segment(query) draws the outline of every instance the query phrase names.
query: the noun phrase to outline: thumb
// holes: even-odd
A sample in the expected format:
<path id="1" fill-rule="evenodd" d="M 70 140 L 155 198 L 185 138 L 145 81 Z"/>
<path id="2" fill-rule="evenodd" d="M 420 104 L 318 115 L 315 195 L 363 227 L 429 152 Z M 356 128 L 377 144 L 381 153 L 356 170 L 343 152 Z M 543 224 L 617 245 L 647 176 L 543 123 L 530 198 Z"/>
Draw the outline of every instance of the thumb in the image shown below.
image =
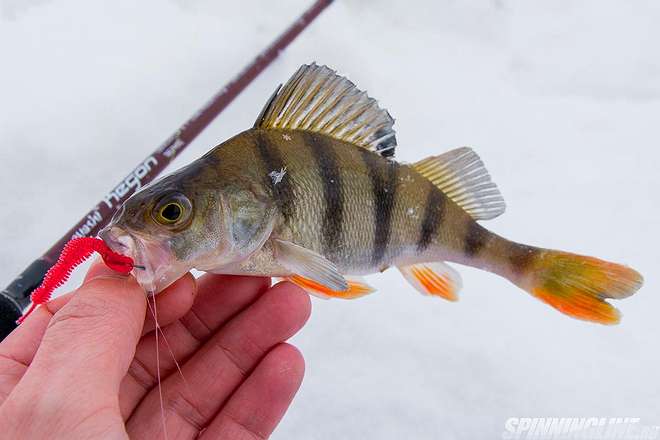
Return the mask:
<path id="1" fill-rule="evenodd" d="M 41 388 L 55 399 L 62 398 L 71 401 L 77 397 L 88 401 L 90 396 L 104 396 L 116 399 L 120 384 L 135 354 L 135 348 L 141 334 L 146 308 L 145 294 L 133 277 L 124 276 L 98 266 L 93 267 L 84 283 L 75 293 L 73 298 L 53 316 L 43 337 L 42 342 L 29 369 L 18 387 Z"/>

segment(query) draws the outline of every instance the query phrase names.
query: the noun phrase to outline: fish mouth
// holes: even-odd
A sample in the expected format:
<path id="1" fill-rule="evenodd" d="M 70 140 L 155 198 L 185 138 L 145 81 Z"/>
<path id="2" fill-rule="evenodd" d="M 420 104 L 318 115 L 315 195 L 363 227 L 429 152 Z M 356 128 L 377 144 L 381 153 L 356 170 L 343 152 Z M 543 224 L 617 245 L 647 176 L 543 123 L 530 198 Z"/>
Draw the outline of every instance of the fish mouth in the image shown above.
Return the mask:
<path id="1" fill-rule="evenodd" d="M 117 226 L 112 225 L 105 228 L 99 233 L 99 237 L 115 252 L 132 258 L 134 265 L 132 274 L 149 295 L 154 295 L 167 287 L 179 277 L 172 273 L 174 265 L 171 251 L 166 243 L 146 238 Z"/>

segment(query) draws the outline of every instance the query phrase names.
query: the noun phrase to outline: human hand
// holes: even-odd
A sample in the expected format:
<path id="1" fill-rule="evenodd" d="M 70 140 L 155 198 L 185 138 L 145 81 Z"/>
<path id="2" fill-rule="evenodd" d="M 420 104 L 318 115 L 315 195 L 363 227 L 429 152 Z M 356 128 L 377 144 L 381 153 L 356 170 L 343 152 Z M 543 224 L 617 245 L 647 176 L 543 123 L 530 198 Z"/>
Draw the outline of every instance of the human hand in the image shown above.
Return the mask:
<path id="1" fill-rule="evenodd" d="M 157 383 L 155 326 L 143 292 L 132 277 L 121 276 L 98 263 L 90 269 L 82 286 L 73 293 L 60 297 L 39 308 L 0 344 L 0 438 L 22 438 L 164 438 L 175 439 L 197 438 L 250 439 L 268 437 L 283 416 L 300 384 L 304 373 L 304 361 L 296 348 L 283 342 L 302 327 L 311 312 L 308 294 L 288 282 L 270 288 L 265 278 L 205 275 L 196 281 L 189 273 L 156 297 L 158 321 L 169 344 L 169 349 L 159 334 L 163 413 Z M 182 375 L 177 370 L 170 350 L 181 365 Z"/>

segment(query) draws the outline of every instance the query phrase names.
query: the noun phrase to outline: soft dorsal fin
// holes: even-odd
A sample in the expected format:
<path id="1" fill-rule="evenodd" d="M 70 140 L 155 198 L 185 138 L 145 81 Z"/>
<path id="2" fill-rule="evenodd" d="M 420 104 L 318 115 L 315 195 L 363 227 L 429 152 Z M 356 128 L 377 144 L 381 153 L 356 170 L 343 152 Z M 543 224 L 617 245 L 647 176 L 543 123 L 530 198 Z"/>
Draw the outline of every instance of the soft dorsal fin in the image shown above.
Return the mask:
<path id="1" fill-rule="evenodd" d="M 396 145 L 395 132 L 393 128 L 394 120 L 387 111 L 380 108 L 375 100 L 357 88 L 352 82 L 325 66 L 313 64 L 301 66 L 283 87 L 277 89 L 260 114 L 254 126 L 255 128 L 300 130 L 321 133 L 332 137 L 376 152 L 385 157 L 393 156 Z"/>
<path id="2" fill-rule="evenodd" d="M 428 157 L 411 165 L 415 170 L 427 178 L 439 188 L 450 198 L 460 206 L 476 220 L 486 220 L 494 218 L 502 214 L 505 210 L 505 203 L 497 187 L 491 178 L 479 156 L 471 149 L 467 147 L 462 147 L 437 156 Z"/>

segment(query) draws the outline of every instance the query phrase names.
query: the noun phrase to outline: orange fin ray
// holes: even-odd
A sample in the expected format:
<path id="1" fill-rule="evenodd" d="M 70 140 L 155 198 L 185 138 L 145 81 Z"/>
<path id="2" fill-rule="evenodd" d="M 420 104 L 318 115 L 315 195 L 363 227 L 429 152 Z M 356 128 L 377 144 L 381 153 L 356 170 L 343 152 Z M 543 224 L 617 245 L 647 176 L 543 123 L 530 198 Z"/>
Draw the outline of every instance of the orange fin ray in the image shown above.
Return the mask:
<path id="1" fill-rule="evenodd" d="M 643 278 L 639 273 L 628 267 L 594 258 L 559 251 L 543 250 L 531 269 L 529 277 L 522 285 L 534 296 L 563 313 L 572 317 L 603 324 L 617 324 L 620 320 L 620 312 L 605 300 L 626 298 L 636 292 L 642 286 Z"/>
<path id="2" fill-rule="evenodd" d="M 450 301 L 457 301 L 459 292 L 462 285 L 461 277 L 455 270 L 445 263 L 441 262 L 431 262 L 429 263 L 423 263 L 407 266 L 398 267 L 404 277 L 416 290 L 425 295 L 436 296 L 441 297 Z"/>
<path id="3" fill-rule="evenodd" d="M 345 276 L 348 285 L 348 289 L 341 291 L 333 290 L 311 279 L 298 275 L 294 275 L 286 278 L 287 279 L 305 290 L 312 295 L 325 299 L 331 298 L 352 299 L 362 297 L 376 290 L 366 283 L 362 277 L 350 276 Z"/>

